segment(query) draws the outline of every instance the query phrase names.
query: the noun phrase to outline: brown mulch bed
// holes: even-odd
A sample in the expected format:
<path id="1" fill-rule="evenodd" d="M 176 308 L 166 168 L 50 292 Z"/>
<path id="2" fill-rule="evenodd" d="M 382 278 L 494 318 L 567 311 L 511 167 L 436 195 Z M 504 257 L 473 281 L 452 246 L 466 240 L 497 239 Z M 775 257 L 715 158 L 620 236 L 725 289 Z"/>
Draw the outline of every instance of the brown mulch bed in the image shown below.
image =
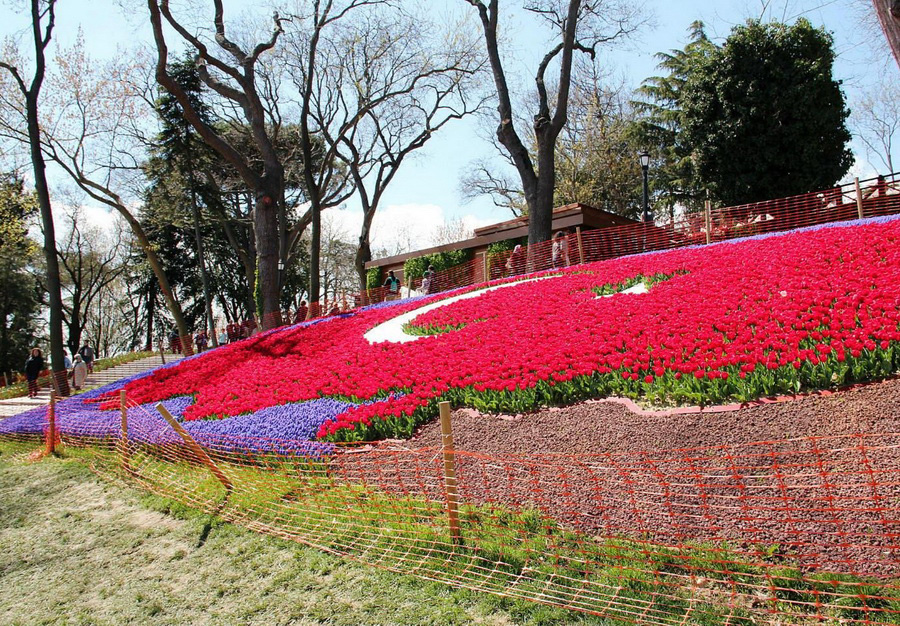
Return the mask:
<path id="1" fill-rule="evenodd" d="M 619 403 L 587 402 L 568 407 L 544 409 L 535 413 L 516 416 L 490 416 L 468 409 L 453 412 L 454 439 L 457 449 L 488 454 L 593 454 L 698 448 L 800 438 L 900 432 L 900 380 L 890 380 L 827 396 L 808 396 L 791 401 L 754 406 L 731 412 L 669 416 L 638 416 Z M 410 447 L 440 446 L 440 424 L 436 421 L 422 427 L 409 442 Z"/>
<path id="2" fill-rule="evenodd" d="M 698 542 L 723 542 L 754 560 L 778 558 L 806 569 L 892 577 L 900 574 L 900 419 L 900 380 L 890 380 L 827 396 L 812 396 L 728 412 L 674 416 L 638 416 L 617 403 L 590 402 L 515 416 L 483 415 L 469 409 L 456 410 L 452 417 L 461 497 L 466 503 L 535 510 L 568 526 L 598 537 L 630 537 L 675 546 Z M 442 499 L 440 429 L 438 421 L 423 426 L 410 441 L 388 442 L 367 452 L 344 455 L 340 464 L 345 477 L 395 492 Z"/>

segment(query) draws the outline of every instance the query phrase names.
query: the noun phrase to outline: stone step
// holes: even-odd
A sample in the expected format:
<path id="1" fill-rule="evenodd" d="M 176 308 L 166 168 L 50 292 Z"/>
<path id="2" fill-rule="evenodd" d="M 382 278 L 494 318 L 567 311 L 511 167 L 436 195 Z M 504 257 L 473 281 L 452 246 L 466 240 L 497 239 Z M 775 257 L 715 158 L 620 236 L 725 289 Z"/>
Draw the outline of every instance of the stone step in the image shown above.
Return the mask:
<path id="1" fill-rule="evenodd" d="M 159 356 L 153 356 L 88 375 L 84 386 L 86 390 L 100 387 L 151 369 L 158 368 L 161 364 Z M 8 417 L 31 409 L 49 404 L 51 388 L 49 385 L 40 389 L 36 398 L 22 397 L 5 400 L 0 400 L 0 418 Z M 183 355 L 166 355 L 166 364 L 175 362 L 181 359 Z"/>

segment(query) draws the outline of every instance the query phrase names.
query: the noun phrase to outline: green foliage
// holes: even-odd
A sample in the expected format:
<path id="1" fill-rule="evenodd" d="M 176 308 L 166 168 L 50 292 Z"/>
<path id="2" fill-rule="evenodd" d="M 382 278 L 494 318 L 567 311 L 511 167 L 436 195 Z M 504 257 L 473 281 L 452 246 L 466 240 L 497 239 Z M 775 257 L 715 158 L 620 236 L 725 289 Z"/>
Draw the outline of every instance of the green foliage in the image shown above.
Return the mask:
<path id="1" fill-rule="evenodd" d="M 516 245 L 527 245 L 527 237 L 521 237 L 516 239 L 512 239 L 496 242 L 488 245 L 487 250 L 487 255 L 489 256 L 501 254 L 513 250 Z"/>
<path id="2" fill-rule="evenodd" d="M 367 270 L 366 275 L 366 283 L 367 289 L 375 289 L 381 286 L 381 272 L 380 268 L 376 267 L 372 267 Z"/>
<path id="3" fill-rule="evenodd" d="M 404 280 L 408 283 L 423 276 L 429 265 L 433 265 L 435 271 L 440 272 L 460 264 L 464 263 L 472 258 L 472 251 L 468 249 L 464 250 L 456 250 L 445 252 L 441 252 L 409 259 L 404 264 Z"/>
<path id="4" fill-rule="evenodd" d="M 411 323 L 407 323 L 402 326 L 402 331 L 406 334 L 416 336 L 427 336 L 447 333 L 460 330 L 468 325 L 467 323 L 462 323 L 454 325 L 434 326 L 416 326 Z M 481 320 L 473 320 L 476 322 Z"/>
<path id="5" fill-rule="evenodd" d="M 735 28 L 722 47 L 701 56 L 689 68 L 688 77 L 678 96 L 683 147 L 692 157 L 697 184 L 708 188 L 716 201 L 727 206 L 792 195 L 831 186 L 847 172 L 853 160 L 847 145 L 851 137 L 845 123 L 849 113 L 840 85 L 832 76 L 834 54 L 832 37 L 823 29 L 815 29 L 806 19 L 799 19 L 793 26 L 777 23 L 762 24 L 754 20 Z"/>
<path id="6" fill-rule="evenodd" d="M 627 134 L 633 145 L 648 150 L 651 156 L 651 166 L 648 173 L 651 195 L 658 196 L 656 205 L 662 204 L 670 209 L 677 203 L 692 209 L 701 208 L 705 193 L 696 178 L 691 157 L 691 147 L 684 143 L 682 131 L 682 109 L 681 100 L 685 84 L 696 68 L 704 63 L 718 49 L 707 37 L 703 22 L 695 21 L 689 27 L 690 42 L 682 49 L 657 54 L 658 66 L 665 74 L 647 78 L 636 91 L 641 100 L 632 103 L 639 117 L 630 127 Z"/>
<path id="7" fill-rule="evenodd" d="M 39 285 L 32 265 L 36 258 L 38 248 L 34 241 L 28 238 L 28 221 L 38 208 L 35 196 L 25 192 L 23 180 L 14 174 L 2 174 L 0 178 L 0 371 L 9 374 L 20 371 L 27 357 L 28 350 L 35 345 L 37 332 L 36 321 L 39 317 L 40 306 Z"/>
<path id="8" fill-rule="evenodd" d="M 596 74 L 592 80 L 584 80 L 573 86 L 569 105 L 568 122 L 559 137 L 555 156 L 556 168 L 555 207 L 575 203 L 582 203 L 628 217 L 637 217 L 641 211 L 641 167 L 636 155 L 642 148 L 629 133 L 636 113 L 623 87 L 610 84 Z"/>
<path id="9" fill-rule="evenodd" d="M 638 274 L 618 284 L 606 284 L 599 286 L 593 287 L 592 290 L 597 296 L 606 296 L 615 294 L 630 288 L 640 283 L 644 283 L 648 290 L 660 283 L 669 280 L 677 275 L 683 275 L 688 272 L 681 270 L 670 274 L 660 273 L 647 276 Z"/>

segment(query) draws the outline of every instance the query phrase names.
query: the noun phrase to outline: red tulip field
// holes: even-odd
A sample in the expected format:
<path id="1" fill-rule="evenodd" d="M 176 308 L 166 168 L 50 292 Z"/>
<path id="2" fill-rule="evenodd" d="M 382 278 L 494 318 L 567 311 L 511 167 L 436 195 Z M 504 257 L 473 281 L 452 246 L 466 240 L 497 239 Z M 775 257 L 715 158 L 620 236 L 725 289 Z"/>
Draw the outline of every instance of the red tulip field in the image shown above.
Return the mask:
<path id="1" fill-rule="evenodd" d="M 0 438 L 22 442 L 52 439 L 83 453 L 95 469 L 252 528 L 395 571 L 466 588 L 584 611 L 619 621 L 649 624 L 900 623 L 900 380 L 900 218 L 875 218 L 605 260 L 508 278 L 433 295 L 377 304 L 350 313 L 271 330 L 57 404 L 49 434 L 46 411 L 36 410 L 0 422 Z M 452 406 L 453 438 L 438 430 L 438 406 Z"/>
<path id="2" fill-rule="evenodd" d="M 433 335 L 408 343 L 371 343 L 363 336 L 371 327 L 428 303 L 430 298 L 372 309 L 306 327 L 289 328 L 221 349 L 126 385 L 129 398 L 140 404 L 188 395 L 196 399 L 183 413 L 186 420 L 220 418 L 253 412 L 267 407 L 331 397 L 366 403 L 330 418 L 317 430 L 318 437 L 338 441 L 410 436 L 414 427 L 435 415 L 435 401 L 442 399 L 481 410 L 518 412 L 612 395 L 631 397 L 658 406 L 705 405 L 827 388 L 887 377 L 900 366 L 900 221 L 845 227 L 832 227 L 715 246 L 641 255 L 574 267 L 545 280 L 531 281 L 440 307 L 413 319 L 412 326 L 436 329 Z M 647 293 L 597 297 L 601 291 L 614 293 L 637 279 L 655 277 Z"/>

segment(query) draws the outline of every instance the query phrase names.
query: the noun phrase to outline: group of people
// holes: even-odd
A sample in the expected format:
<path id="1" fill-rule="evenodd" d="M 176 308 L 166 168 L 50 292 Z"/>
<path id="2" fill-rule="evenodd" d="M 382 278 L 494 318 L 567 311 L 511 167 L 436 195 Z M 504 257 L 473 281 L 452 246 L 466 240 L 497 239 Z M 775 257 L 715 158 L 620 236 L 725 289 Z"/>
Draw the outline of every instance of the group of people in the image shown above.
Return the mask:
<path id="1" fill-rule="evenodd" d="M 396 277 L 394 270 L 390 270 L 382 286 L 386 290 L 385 297 L 386 300 L 398 300 L 401 296 L 401 288 L 402 284 L 400 279 Z M 421 286 L 421 293 L 428 294 L 434 293 L 436 273 L 433 265 L 429 265 L 423 274 Z"/>
<path id="2" fill-rule="evenodd" d="M 246 319 L 241 321 L 227 324 L 225 327 L 225 337 L 226 341 L 221 341 L 221 334 L 220 332 L 219 343 L 231 343 L 252 336 L 256 331 L 258 326 L 255 319 Z"/>
<path id="3" fill-rule="evenodd" d="M 95 357 L 95 351 L 89 343 L 85 343 L 74 355 L 74 360 L 70 358 L 66 350 L 63 351 L 64 366 L 68 376 L 72 381 L 72 387 L 76 390 L 80 390 L 84 385 L 89 374 L 93 372 L 93 364 Z M 27 383 L 29 397 L 36 397 L 39 392 L 38 378 L 47 367 L 41 348 L 33 347 L 30 352 L 24 367 L 24 371 Z"/>

